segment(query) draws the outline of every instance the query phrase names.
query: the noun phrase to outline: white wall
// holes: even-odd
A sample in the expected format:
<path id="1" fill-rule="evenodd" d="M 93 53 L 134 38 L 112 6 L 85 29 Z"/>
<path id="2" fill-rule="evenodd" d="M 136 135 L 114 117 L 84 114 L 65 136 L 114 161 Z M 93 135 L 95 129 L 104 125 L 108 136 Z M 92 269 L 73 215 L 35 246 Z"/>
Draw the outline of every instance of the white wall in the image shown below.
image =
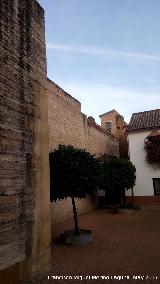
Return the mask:
<path id="1" fill-rule="evenodd" d="M 160 178 L 160 168 L 156 169 L 150 164 L 146 161 L 146 152 L 144 148 L 144 139 L 152 132 L 150 131 L 148 132 L 144 132 L 128 134 L 129 148 L 130 155 L 130 159 L 135 166 L 136 168 L 136 173 L 137 177 L 136 180 L 136 184 L 134 188 L 134 192 L 135 196 L 153 196 L 154 194 L 153 182 L 152 178 Z M 128 191 L 126 195 L 130 195 L 130 191 Z"/>

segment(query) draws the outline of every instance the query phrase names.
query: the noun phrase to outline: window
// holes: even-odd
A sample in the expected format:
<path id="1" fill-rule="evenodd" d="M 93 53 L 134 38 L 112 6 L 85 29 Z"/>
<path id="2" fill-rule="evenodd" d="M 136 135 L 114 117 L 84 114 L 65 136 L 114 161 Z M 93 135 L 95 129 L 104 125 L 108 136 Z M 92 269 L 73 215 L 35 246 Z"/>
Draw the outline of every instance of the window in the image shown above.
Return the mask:
<path id="1" fill-rule="evenodd" d="M 111 132 L 112 124 L 112 122 L 107 122 L 105 123 L 106 129 L 107 130 Z"/>
<path id="2" fill-rule="evenodd" d="M 153 183 L 154 191 L 154 195 L 160 195 L 160 178 L 153 178 Z"/>

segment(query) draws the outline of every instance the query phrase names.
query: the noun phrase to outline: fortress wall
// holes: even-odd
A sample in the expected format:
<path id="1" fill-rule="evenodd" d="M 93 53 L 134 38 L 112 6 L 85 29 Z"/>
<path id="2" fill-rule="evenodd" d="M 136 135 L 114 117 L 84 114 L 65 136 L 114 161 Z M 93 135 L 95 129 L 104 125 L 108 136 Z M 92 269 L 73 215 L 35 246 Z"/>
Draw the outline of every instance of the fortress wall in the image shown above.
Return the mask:
<path id="1" fill-rule="evenodd" d="M 0 271 L 0 283 L 16 283 L 28 273 L 38 268 L 41 261 L 41 256 L 46 253 L 46 262 L 49 256 L 50 234 L 49 181 L 48 138 L 48 126 L 47 121 L 48 109 L 48 105 L 46 93 L 46 55 L 45 44 L 44 11 L 36 1 L 32 0 L 0 0 L 0 62 L 1 66 L 0 71 Z"/>
<path id="2" fill-rule="evenodd" d="M 72 145 L 79 148 L 84 148 L 88 151 L 99 156 L 100 153 L 113 153 L 118 156 L 119 146 L 117 140 L 98 125 L 94 122 L 90 122 L 86 115 L 81 112 L 81 106 L 80 102 L 67 93 L 58 86 L 55 83 L 48 79 L 48 92 L 49 132 L 49 146 L 50 150 L 56 149 L 59 144 Z M 54 237 L 54 225 L 72 218 L 72 206 L 70 198 L 61 201 L 57 201 L 52 203 L 52 232 Z M 79 215 L 90 211 L 97 208 L 97 195 L 84 199 L 76 199 L 76 203 Z"/>

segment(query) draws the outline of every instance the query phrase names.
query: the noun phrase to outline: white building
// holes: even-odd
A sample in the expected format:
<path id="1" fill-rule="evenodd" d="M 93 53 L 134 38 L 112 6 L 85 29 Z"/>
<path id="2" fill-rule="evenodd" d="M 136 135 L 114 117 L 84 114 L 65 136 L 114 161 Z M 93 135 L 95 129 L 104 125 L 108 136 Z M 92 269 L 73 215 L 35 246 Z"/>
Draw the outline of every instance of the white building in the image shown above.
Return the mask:
<path id="1" fill-rule="evenodd" d="M 144 112 L 136 113 L 135 112 L 132 116 L 127 130 L 128 134 L 129 150 L 129 155 L 130 159 L 136 168 L 136 173 L 137 177 L 136 180 L 136 184 L 134 188 L 134 192 L 136 203 L 141 204 L 155 204 L 160 203 L 160 160 L 159 162 L 159 166 L 148 162 L 146 158 L 147 158 L 147 153 L 145 147 L 145 141 L 149 140 L 153 138 L 157 137 L 158 145 L 156 148 L 157 153 L 160 146 L 160 109 L 155 110 L 147 111 Z M 130 195 L 130 192 L 127 193 Z"/>

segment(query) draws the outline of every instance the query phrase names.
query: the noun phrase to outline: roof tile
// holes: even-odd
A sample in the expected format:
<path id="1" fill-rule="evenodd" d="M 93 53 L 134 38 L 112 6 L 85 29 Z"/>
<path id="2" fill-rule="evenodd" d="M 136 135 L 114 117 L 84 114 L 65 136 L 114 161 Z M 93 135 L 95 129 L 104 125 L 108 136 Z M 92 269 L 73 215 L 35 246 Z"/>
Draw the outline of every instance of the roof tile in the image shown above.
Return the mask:
<path id="1" fill-rule="evenodd" d="M 133 113 L 131 119 L 127 128 L 127 132 L 131 132 L 138 131 L 147 130 L 151 129 L 160 128 L 160 109 L 155 109 L 157 110 L 153 110 L 136 113 Z"/>

